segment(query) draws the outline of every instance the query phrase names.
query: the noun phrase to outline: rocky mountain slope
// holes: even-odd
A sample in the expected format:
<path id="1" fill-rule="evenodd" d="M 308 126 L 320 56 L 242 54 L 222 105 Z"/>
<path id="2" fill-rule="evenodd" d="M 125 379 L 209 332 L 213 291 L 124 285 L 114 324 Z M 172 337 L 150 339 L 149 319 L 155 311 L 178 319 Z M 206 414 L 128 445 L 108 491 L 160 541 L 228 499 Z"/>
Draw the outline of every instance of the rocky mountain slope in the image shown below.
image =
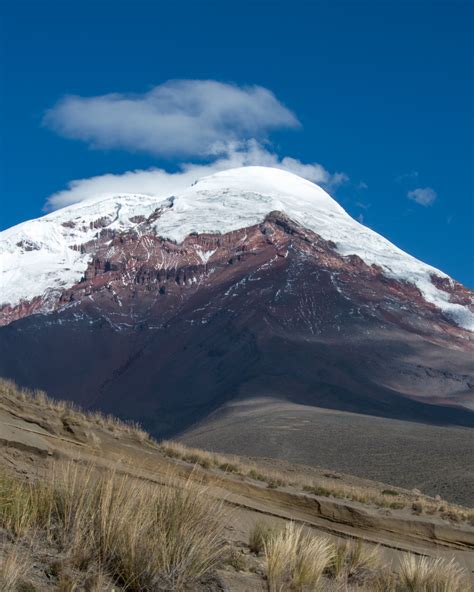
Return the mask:
<path id="1" fill-rule="evenodd" d="M 27 386 L 46 388 L 53 394 L 69 397 L 89 407 L 98 408 L 140 421 L 158 436 L 184 431 L 234 399 L 277 398 L 300 404 L 426 422 L 474 426 L 473 293 L 438 270 L 415 259 L 351 218 L 323 189 L 288 172 L 261 167 L 245 167 L 203 178 L 185 191 L 161 200 L 148 196 L 96 197 L 0 233 L 1 286 L 0 373 Z"/>

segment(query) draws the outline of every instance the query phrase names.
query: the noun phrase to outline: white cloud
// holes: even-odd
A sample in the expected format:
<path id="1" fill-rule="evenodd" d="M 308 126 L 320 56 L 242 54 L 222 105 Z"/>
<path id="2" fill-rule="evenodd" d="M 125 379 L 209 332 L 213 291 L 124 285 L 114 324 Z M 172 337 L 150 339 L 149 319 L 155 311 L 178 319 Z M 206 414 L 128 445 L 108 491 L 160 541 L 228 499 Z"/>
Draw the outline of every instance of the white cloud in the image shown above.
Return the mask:
<path id="1" fill-rule="evenodd" d="M 234 146 L 253 138 L 263 140 L 271 130 L 300 127 L 299 122 L 295 115 L 280 102 L 271 91 L 260 86 L 241 87 L 212 80 L 171 80 L 155 87 L 143 94 L 126 94 L 116 93 L 92 97 L 66 96 L 44 115 L 44 124 L 65 137 L 82 140 L 97 148 L 118 148 L 141 151 L 164 157 L 200 157 L 227 154 L 230 144 Z"/>
<path id="2" fill-rule="evenodd" d="M 188 186 L 198 178 L 223 170 L 236 167 L 254 165 L 282 168 L 331 189 L 347 181 L 348 177 L 343 172 L 329 173 L 321 164 L 304 162 L 288 156 L 281 158 L 269 148 L 268 135 L 272 130 L 300 127 L 299 120 L 269 90 L 259 86 L 242 87 L 210 80 L 172 80 L 155 87 L 147 93 L 134 95 L 114 94 L 92 97 L 66 96 L 45 114 L 44 123 L 63 136 L 82 140 L 97 148 L 119 148 L 147 152 L 173 160 L 179 157 L 197 161 L 180 164 L 177 172 L 171 173 L 159 168 L 129 171 L 119 175 L 109 174 L 71 181 L 67 188 L 50 196 L 44 208 L 50 210 L 88 199 L 127 193 L 139 193 L 165 197 Z"/>
<path id="3" fill-rule="evenodd" d="M 417 188 L 408 192 L 407 195 L 408 198 L 423 206 L 429 206 L 433 204 L 437 197 L 437 193 L 430 187 L 424 188 Z"/>
<path id="4" fill-rule="evenodd" d="M 296 159 L 288 157 L 281 159 L 275 154 L 264 148 L 253 139 L 238 149 L 234 147 L 230 149 L 228 154 L 207 164 L 195 164 L 189 163 L 181 165 L 178 172 L 170 173 L 162 169 L 137 170 L 129 171 L 119 175 L 107 174 L 90 178 L 71 181 L 66 189 L 49 196 L 45 208 L 49 211 L 92 198 L 111 196 L 127 193 L 135 193 L 152 195 L 158 198 L 166 197 L 187 187 L 201 177 L 231 168 L 254 165 L 269 166 L 284 169 L 304 177 L 329 189 L 333 188 L 347 180 L 347 176 L 343 173 L 330 174 L 322 165 L 315 163 L 306 164 Z"/>
<path id="5" fill-rule="evenodd" d="M 396 182 L 400 183 L 418 178 L 419 176 L 419 172 L 414 170 L 412 170 L 412 171 L 398 175 L 395 179 Z"/>

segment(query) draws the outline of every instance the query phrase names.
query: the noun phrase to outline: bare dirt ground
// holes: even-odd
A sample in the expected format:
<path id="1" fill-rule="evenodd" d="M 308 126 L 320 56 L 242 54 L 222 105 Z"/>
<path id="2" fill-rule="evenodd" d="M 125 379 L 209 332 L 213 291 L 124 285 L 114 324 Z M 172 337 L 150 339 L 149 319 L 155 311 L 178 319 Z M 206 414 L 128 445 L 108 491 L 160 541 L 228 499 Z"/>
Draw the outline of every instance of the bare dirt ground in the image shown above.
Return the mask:
<path id="1" fill-rule="evenodd" d="M 438 426 L 318 408 L 272 399 L 257 399 L 234 402 L 211 416 L 205 422 L 181 435 L 179 439 L 188 445 L 218 452 L 254 457 L 267 466 L 282 466 L 281 461 L 303 465 L 299 470 L 308 471 L 309 467 L 329 469 L 349 475 L 381 482 L 410 489 L 416 488 L 432 496 L 438 495 L 450 501 L 472 506 L 474 501 L 474 431 L 470 428 Z"/>
<path id="2" fill-rule="evenodd" d="M 191 478 L 207 485 L 209 494 L 225 501 L 230 510 L 226 533 L 227 539 L 246 556 L 245 562 L 259 562 L 248 554 L 249 533 L 257 521 L 262 520 L 271 525 L 295 522 L 335 540 L 360 540 L 369 545 L 379 545 L 387 559 L 395 566 L 404 551 L 432 557 L 455 558 L 462 566 L 474 573 L 474 527 L 467 522 L 444 520 L 438 516 L 414 515 L 409 508 L 392 509 L 305 492 L 293 485 L 270 487 L 258 480 L 212 467 L 205 468 L 166 455 L 153 443 L 140 438 L 140 434 L 102 427 L 64 414 L 2 397 L 0 401 L 0 465 L 30 480 L 44 476 L 53 463 L 63 459 L 99 468 L 110 468 L 159 485 L 172 473 L 183 479 Z M 321 413 L 312 439 L 305 441 L 310 430 L 304 422 L 314 420 L 303 415 L 303 410 L 276 406 L 271 416 L 273 430 L 262 428 L 261 439 L 248 440 L 249 451 L 255 452 L 254 446 L 266 440 L 268 445 L 282 448 L 290 460 L 292 452 L 285 448 L 283 434 L 290 430 L 299 435 L 306 454 L 318 460 L 332 458 L 315 452 L 327 443 L 321 434 L 327 426 L 333 426 L 332 442 L 353 419 L 342 413 L 338 424 L 333 413 Z M 344 474 L 266 459 L 255 465 L 262 470 L 275 467 L 294 478 L 324 478 L 353 486 L 383 489 L 384 485 Z M 229 568 L 218 573 L 219 588 L 199 588 L 203 590 L 225 590 L 236 592 L 264 590 L 265 583 L 258 565 L 245 573 Z M 367 418 L 361 418 L 359 442 L 367 448 L 375 432 L 381 438 L 381 426 L 376 426 L 371 433 Z M 239 431 L 243 439 L 247 436 L 245 414 L 234 425 L 234 438 Z M 396 450 L 391 450 L 389 457 L 386 448 L 380 452 L 380 465 L 396 458 Z M 38 590 L 48 589 L 47 580 L 38 576 Z M 406 431 L 399 434 L 400 441 L 408 437 L 410 427 L 400 422 Z M 223 423 L 212 433 L 216 440 L 225 429 Z M 222 441 L 221 449 L 232 448 L 230 436 Z M 345 451 L 355 442 L 354 437 L 341 445 Z M 392 481 L 402 472 L 390 473 Z M 357 466 L 362 469 L 364 462 L 362 457 Z M 406 499 L 413 497 L 413 492 L 406 492 Z M 393 443 L 396 437 L 393 430 L 390 437 Z M 257 416 L 264 426 L 264 416 Z M 366 452 L 362 446 L 360 457 Z M 353 450 L 351 458 L 357 457 Z"/>

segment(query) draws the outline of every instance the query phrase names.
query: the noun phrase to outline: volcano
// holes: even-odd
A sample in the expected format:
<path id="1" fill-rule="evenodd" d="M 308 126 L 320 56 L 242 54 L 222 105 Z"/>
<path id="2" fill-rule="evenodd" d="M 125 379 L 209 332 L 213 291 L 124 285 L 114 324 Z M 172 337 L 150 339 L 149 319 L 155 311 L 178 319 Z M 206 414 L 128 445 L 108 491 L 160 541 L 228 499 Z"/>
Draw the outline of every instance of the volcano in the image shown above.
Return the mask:
<path id="1" fill-rule="evenodd" d="M 217 173 L 163 199 L 147 195 L 96 196 L 0 233 L 0 374 L 28 387 L 43 388 L 53 395 L 137 421 L 158 437 L 184 433 L 237 402 L 278 400 L 298 405 L 441 425 L 474 426 L 473 292 L 438 270 L 410 256 L 373 231 L 352 219 L 334 199 L 318 186 L 284 170 L 262 167 L 246 167 Z"/>

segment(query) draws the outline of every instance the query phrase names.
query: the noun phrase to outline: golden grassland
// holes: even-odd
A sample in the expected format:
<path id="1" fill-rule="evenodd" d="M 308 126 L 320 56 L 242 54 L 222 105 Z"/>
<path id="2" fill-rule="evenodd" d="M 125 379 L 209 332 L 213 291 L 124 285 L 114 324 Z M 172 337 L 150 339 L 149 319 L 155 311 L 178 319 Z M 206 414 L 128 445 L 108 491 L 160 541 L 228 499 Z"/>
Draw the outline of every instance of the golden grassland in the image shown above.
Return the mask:
<path id="1" fill-rule="evenodd" d="M 355 485 L 336 482 L 331 479 L 309 479 L 305 476 L 290 476 L 282 471 L 265 469 L 252 462 L 247 462 L 236 456 L 211 452 L 187 446 L 177 441 L 164 440 L 159 443 L 136 422 L 123 421 L 111 415 L 105 415 L 97 411 L 85 411 L 73 403 L 49 397 L 44 391 L 19 388 L 14 382 L 0 378 L 0 396 L 31 404 L 43 411 L 51 411 L 63 418 L 71 418 L 75 424 L 100 428 L 118 437 L 123 433 L 146 445 L 156 448 L 167 457 L 198 465 L 205 469 L 211 468 L 238 475 L 266 483 L 269 488 L 292 486 L 305 492 L 320 496 L 350 500 L 383 508 L 396 510 L 406 508 L 414 514 L 435 515 L 443 519 L 455 522 L 464 521 L 474 526 L 474 510 L 445 501 L 438 496 L 432 497 L 399 489 Z"/>
<path id="2" fill-rule="evenodd" d="M 193 471 L 192 478 L 184 479 L 180 471 L 171 472 L 158 484 L 120 472 L 74 462 L 57 460 L 51 463 L 50 473 L 31 480 L 0 466 L 0 592 L 42 592 L 49 589 L 61 592 L 148 592 L 163 591 L 201 592 L 220 589 L 217 578 L 220 570 L 250 571 L 258 575 L 269 592 L 465 592 L 473 590 L 469 574 L 453 560 L 405 554 L 396 570 L 385 562 L 384 555 L 378 547 L 360 542 L 331 540 L 291 521 L 280 527 L 257 520 L 249 532 L 244 552 L 228 539 L 226 529 L 232 520 L 232 509 L 225 501 L 217 499 L 198 478 L 199 472 Z M 73 419 L 75 423 L 107 431 L 116 437 L 125 436 L 169 458 L 199 466 L 205 470 L 216 470 L 266 483 L 269 488 L 292 486 L 311 493 L 337 497 L 388 508 L 395 502 L 417 513 L 449 513 L 450 520 L 471 520 L 467 509 L 426 497 L 388 490 L 291 477 L 281 471 L 270 471 L 236 457 L 190 448 L 176 442 L 155 442 L 140 426 L 96 413 L 87 413 L 68 403 L 51 399 L 43 392 L 20 389 L 8 381 L 0 381 L 0 395 L 14 403 L 31 405 L 44 415 L 52 414 Z"/>
<path id="3" fill-rule="evenodd" d="M 28 482 L 1 471 L 0 476 L 0 527 L 10 544 L 0 568 L 0 589 L 10 592 L 37 589 L 27 581 L 33 568 L 27 551 L 42 544 L 55 550 L 54 556 L 61 557 L 48 567 L 54 572 L 55 589 L 63 591 L 88 590 L 97 592 L 113 588 L 133 592 L 176 590 L 196 590 L 199 582 L 227 564 L 243 570 L 236 557 L 236 551 L 224 540 L 224 528 L 231 512 L 224 503 L 206 494 L 206 488 L 190 481 L 177 480 L 172 474 L 165 484 L 156 485 L 110 471 L 99 471 L 70 462 L 55 464 L 49 480 Z M 316 536 L 302 526 L 290 522 L 283 528 L 271 528 L 257 521 L 250 534 L 248 544 L 251 553 L 261 560 L 263 575 L 269 592 L 333 590 L 351 590 L 363 592 L 466 592 L 471 589 L 468 575 L 455 561 L 406 555 L 402 560 L 400 572 L 396 574 L 385 564 L 377 547 L 351 542 L 334 543 L 321 536 Z"/>
<path id="4" fill-rule="evenodd" d="M 3 567 L 2 579 L 4 587 L 27 576 L 22 571 L 25 564 L 19 557 L 18 541 L 23 541 L 26 547 L 42 540 L 56 549 L 59 555 L 66 555 L 68 565 L 80 572 L 78 578 L 82 579 L 84 571 L 102 577 L 106 576 L 127 590 L 182 590 L 184 585 L 197 580 L 216 567 L 223 558 L 222 532 L 225 522 L 223 503 L 205 495 L 205 489 L 190 481 L 176 482 L 172 475 L 165 486 L 157 487 L 125 475 L 118 475 L 111 471 L 100 472 L 71 463 L 55 465 L 50 480 L 30 483 L 2 472 L 0 476 L 0 525 L 15 544 Z"/>

